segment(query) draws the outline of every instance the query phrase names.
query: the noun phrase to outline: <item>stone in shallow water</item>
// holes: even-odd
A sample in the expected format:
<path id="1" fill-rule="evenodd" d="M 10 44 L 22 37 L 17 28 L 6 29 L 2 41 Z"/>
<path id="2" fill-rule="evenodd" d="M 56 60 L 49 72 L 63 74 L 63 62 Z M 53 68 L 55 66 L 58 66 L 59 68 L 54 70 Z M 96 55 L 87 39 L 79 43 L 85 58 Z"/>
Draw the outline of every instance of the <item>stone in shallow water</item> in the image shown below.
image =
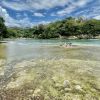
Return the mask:
<path id="1" fill-rule="evenodd" d="M 40 89 L 36 89 L 34 92 L 34 94 L 40 93 L 42 91 Z"/>
<path id="2" fill-rule="evenodd" d="M 70 83 L 69 80 L 64 80 L 63 85 L 65 87 L 70 87 Z"/>
<path id="3" fill-rule="evenodd" d="M 44 100 L 44 97 L 41 93 L 41 89 L 36 89 L 33 94 L 32 97 L 33 100 Z"/>
<path id="4" fill-rule="evenodd" d="M 33 100 L 44 100 L 44 96 L 42 95 L 37 94 L 33 94 L 32 99 Z"/>
<path id="5" fill-rule="evenodd" d="M 65 90 L 64 88 L 65 92 L 70 92 L 71 90 L 71 88 L 65 88 Z"/>
<path id="6" fill-rule="evenodd" d="M 80 85 L 76 85 L 75 88 L 75 90 L 80 91 L 82 91 L 82 87 Z"/>

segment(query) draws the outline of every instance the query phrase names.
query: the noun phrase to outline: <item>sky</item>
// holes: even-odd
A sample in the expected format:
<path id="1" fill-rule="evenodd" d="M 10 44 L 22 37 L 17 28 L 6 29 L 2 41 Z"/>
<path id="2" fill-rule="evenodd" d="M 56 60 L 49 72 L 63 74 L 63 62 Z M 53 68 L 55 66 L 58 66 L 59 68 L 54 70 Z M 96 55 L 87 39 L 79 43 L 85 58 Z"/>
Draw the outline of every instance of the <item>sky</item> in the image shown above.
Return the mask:
<path id="1" fill-rule="evenodd" d="M 82 16 L 86 18 L 91 18 L 100 19 L 100 0 L 0 0 L 0 16 L 2 16 L 5 20 L 5 22 L 6 26 L 13 27 L 31 27 L 35 25 L 42 24 L 48 24 L 48 23 L 63 19 L 70 16 L 74 17 L 78 17 Z"/>

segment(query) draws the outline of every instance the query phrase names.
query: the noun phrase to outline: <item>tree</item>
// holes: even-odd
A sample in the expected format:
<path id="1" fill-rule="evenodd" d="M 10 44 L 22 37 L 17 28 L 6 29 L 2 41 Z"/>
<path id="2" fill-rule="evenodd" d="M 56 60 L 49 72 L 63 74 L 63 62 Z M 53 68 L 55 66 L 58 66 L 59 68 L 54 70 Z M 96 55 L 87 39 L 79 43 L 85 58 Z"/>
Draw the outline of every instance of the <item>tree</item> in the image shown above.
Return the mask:
<path id="1" fill-rule="evenodd" d="M 17 27 L 11 28 L 7 28 L 8 31 L 6 36 L 10 37 L 14 37 L 16 38 L 20 37 L 31 38 L 47 39 L 52 38 L 59 38 L 59 36 L 64 36 L 68 37 L 71 36 L 75 36 L 81 39 L 82 38 L 89 38 L 94 37 L 98 35 L 100 35 L 100 20 L 90 19 L 84 20 L 86 19 L 82 17 L 78 18 L 68 17 L 68 18 L 58 21 L 48 24 L 44 25 L 42 24 L 35 26 L 32 28 L 15 28 Z M 1 28 L 2 37 L 5 37 L 4 34 L 5 36 L 3 28 Z M 1 24 L 2 22 L 1 26 L 4 27 L 4 21 L 1 17 Z"/>
<path id="2" fill-rule="evenodd" d="M 0 19 L 0 38 L 3 39 L 1 38 L 6 38 L 7 36 L 7 29 L 4 23 L 5 22 L 3 18 L 1 16 Z"/>

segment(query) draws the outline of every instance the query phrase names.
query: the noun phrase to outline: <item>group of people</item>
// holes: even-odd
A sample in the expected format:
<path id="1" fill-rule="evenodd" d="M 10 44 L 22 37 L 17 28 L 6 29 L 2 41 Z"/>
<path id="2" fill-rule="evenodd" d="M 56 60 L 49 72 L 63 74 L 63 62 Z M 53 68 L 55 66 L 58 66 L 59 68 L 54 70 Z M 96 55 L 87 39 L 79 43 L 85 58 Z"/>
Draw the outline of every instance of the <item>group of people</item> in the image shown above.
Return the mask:
<path id="1" fill-rule="evenodd" d="M 67 47 L 71 47 L 72 45 L 72 43 L 65 43 L 64 46 Z"/>
<path id="2" fill-rule="evenodd" d="M 72 43 L 65 43 L 62 45 L 59 46 L 69 47 L 72 47 Z"/>

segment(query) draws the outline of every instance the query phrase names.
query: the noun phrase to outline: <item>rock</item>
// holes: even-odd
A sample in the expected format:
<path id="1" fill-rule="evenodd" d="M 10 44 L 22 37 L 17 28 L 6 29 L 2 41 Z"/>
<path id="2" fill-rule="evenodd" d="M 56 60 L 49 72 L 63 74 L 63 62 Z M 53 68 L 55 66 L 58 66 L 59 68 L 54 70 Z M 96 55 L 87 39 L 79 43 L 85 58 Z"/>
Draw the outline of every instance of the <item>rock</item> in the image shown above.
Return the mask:
<path id="1" fill-rule="evenodd" d="M 39 94 L 33 94 L 32 99 L 33 100 L 44 100 L 44 96 Z"/>
<path id="2" fill-rule="evenodd" d="M 34 94 L 38 94 L 42 91 L 40 89 L 36 89 L 34 92 Z"/>
<path id="3" fill-rule="evenodd" d="M 44 100 L 44 97 L 41 92 L 41 89 L 36 89 L 33 94 L 32 97 L 33 100 Z"/>
<path id="4" fill-rule="evenodd" d="M 80 85 L 76 85 L 75 88 L 75 90 L 80 91 L 82 91 L 82 87 Z"/>
<path id="5" fill-rule="evenodd" d="M 70 83 L 69 80 L 64 80 L 63 85 L 65 88 L 68 87 L 70 87 Z"/>
<path id="6" fill-rule="evenodd" d="M 65 92 L 70 92 L 71 90 L 71 88 L 65 88 L 65 90 L 64 88 Z"/>

